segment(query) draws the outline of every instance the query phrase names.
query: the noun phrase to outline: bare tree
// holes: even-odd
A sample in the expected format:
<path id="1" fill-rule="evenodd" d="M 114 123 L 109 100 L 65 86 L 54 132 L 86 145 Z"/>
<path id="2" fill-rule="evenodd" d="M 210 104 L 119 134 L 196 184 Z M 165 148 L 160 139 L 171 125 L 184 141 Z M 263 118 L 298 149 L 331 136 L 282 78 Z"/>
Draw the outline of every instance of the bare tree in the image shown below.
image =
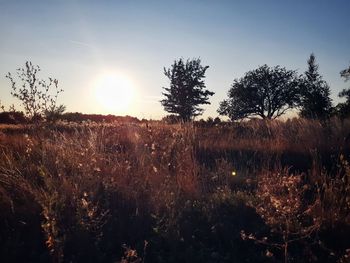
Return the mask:
<path id="1" fill-rule="evenodd" d="M 16 98 L 20 100 L 24 109 L 26 116 L 31 120 L 36 120 L 50 116 L 51 113 L 63 112 L 65 108 L 63 105 L 57 106 L 58 95 L 64 90 L 58 87 L 58 80 L 50 77 L 49 76 L 48 81 L 38 78 L 38 74 L 40 71 L 40 67 L 27 61 L 24 68 L 19 68 L 16 70 L 17 80 L 10 72 L 6 76 L 10 81 L 12 86 L 12 90 L 11 94 Z"/>

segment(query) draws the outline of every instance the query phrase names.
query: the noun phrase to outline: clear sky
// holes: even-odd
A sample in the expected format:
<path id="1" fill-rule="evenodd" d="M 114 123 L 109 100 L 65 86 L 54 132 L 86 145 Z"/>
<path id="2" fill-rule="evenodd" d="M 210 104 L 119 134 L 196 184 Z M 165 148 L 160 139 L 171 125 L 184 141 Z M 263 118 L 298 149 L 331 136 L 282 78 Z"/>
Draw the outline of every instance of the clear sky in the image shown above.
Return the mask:
<path id="1" fill-rule="evenodd" d="M 338 102 L 337 95 L 340 90 L 350 86 L 340 78 L 339 72 L 350 65 L 350 0 L 330 0 L 324 1 L 282 0 L 202 1 L 150 1 L 94 1 L 82 0 L 32 1 L 0 0 L 0 100 L 7 105 L 16 101 L 10 96 L 10 83 L 4 76 L 9 71 L 14 73 L 16 68 L 24 66 L 25 61 L 30 60 L 42 68 L 41 76 L 45 78 L 51 76 L 58 79 L 61 87 L 65 90 L 59 101 L 67 106 L 67 111 L 90 113 L 128 114 L 142 118 L 159 118 L 165 115 L 160 103 L 162 87 L 169 84 L 163 73 L 163 66 L 169 67 L 177 58 L 202 58 L 202 65 L 209 65 L 206 81 L 207 88 L 215 93 L 205 111 L 204 117 L 210 116 L 215 117 L 219 102 L 226 98 L 226 94 L 233 80 L 242 76 L 246 72 L 263 64 L 284 66 L 289 69 L 295 69 L 302 73 L 306 70 L 306 61 L 311 52 L 315 53 L 321 74 L 330 85 L 334 102 Z M 130 105 L 122 110 L 106 108 L 96 98 L 96 92 L 102 77 L 108 75 L 118 76 L 122 81 L 127 80 L 134 92 Z M 116 103 L 122 103 L 123 99 L 116 99 Z"/>

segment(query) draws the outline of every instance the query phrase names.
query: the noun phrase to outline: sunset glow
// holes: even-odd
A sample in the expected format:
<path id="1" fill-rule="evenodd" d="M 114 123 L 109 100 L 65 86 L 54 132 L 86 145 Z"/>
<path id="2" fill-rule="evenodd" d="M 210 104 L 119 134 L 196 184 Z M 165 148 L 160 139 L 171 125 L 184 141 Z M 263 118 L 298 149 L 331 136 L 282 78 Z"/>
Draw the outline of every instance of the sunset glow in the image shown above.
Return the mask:
<path id="1" fill-rule="evenodd" d="M 104 111 L 108 113 L 119 114 L 124 114 L 129 111 L 133 100 L 135 96 L 134 88 L 131 83 L 129 79 L 123 76 L 115 74 L 109 73 L 108 74 L 104 74 L 98 77 L 96 82 L 94 86 L 94 95 L 99 107 Z"/>

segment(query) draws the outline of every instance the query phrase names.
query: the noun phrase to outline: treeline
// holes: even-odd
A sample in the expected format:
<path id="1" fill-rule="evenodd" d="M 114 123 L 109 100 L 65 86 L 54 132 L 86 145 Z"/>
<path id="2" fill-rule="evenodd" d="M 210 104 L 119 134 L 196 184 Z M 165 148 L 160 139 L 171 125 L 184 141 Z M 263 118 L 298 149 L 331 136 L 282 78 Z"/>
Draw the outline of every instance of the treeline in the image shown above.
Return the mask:
<path id="1" fill-rule="evenodd" d="M 126 122 L 137 123 L 141 121 L 138 118 L 129 116 L 101 115 L 103 114 L 85 114 L 77 112 L 68 112 L 62 114 L 57 117 L 57 120 L 69 122 L 83 122 L 88 121 L 100 123 L 101 122 L 109 123 L 116 122 Z M 14 112 L 7 111 L 0 113 L 0 123 L 5 124 L 28 124 L 31 120 L 27 118 L 23 112 L 18 112 L 14 111 Z"/>
<path id="2" fill-rule="evenodd" d="M 108 114 L 110 115 L 94 114 L 85 114 L 76 112 L 74 113 L 65 113 L 60 116 L 59 119 L 63 121 L 74 122 L 92 121 L 93 122 L 105 122 L 109 123 L 114 122 L 140 122 L 139 118 L 128 116 L 119 116 Z"/>

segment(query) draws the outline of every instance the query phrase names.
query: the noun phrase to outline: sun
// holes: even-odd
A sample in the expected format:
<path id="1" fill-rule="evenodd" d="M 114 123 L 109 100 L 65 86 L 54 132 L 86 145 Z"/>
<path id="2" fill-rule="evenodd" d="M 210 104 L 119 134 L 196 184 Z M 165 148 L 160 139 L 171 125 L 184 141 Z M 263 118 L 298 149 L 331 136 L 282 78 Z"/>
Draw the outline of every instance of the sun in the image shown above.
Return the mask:
<path id="1" fill-rule="evenodd" d="M 95 97 L 99 105 L 103 110 L 104 112 L 118 114 L 126 114 L 130 109 L 134 96 L 134 91 L 133 86 L 128 78 L 124 76 L 115 74 L 104 74 L 97 78 L 95 86 Z"/>

